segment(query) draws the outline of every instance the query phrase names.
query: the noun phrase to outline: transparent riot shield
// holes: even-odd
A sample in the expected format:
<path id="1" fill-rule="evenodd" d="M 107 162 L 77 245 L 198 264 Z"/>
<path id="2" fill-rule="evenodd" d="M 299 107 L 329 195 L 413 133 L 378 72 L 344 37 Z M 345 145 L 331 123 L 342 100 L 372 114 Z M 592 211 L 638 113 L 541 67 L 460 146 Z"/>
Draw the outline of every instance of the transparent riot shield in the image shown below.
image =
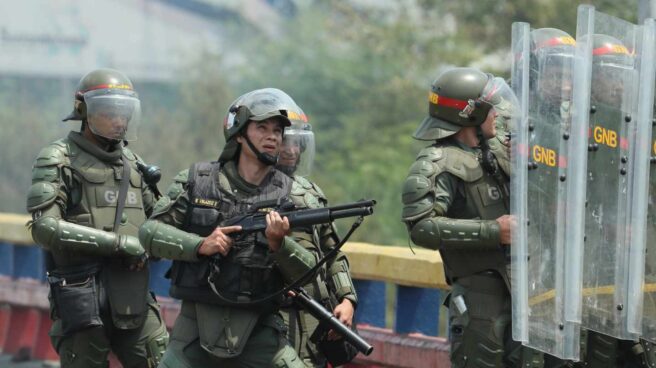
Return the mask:
<path id="1" fill-rule="evenodd" d="M 512 135 L 513 159 L 513 174 L 511 182 L 511 211 L 517 220 L 513 232 L 511 272 L 513 300 L 513 337 L 525 345 L 561 358 L 579 360 L 579 323 L 567 319 L 566 311 L 572 308 L 566 294 L 568 282 L 576 283 L 579 272 L 569 270 L 565 261 L 568 255 L 566 228 L 570 201 L 566 181 L 571 120 L 570 113 L 572 94 L 572 71 L 574 63 L 575 40 L 563 31 L 549 28 L 533 30 L 525 23 L 514 23 L 512 41 L 514 60 L 511 83 L 520 102 L 522 117 Z"/>
<path id="2" fill-rule="evenodd" d="M 577 50 L 591 54 L 589 111 L 587 125 L 588 149 L 586 167 L 584 246 L 582 313 L 584 328 L 622 339 L 634 339 L 639 337 L 629 329 L 629 310 L 634 310 L 641 300 L 640 285 L 643 276 L 631 269 L 630 265 L 644 262 L 644 253 L 632 255 L 630 247 L 631 232 L 632 202 L 646 201 L 646 193 L 635 192 L 631 181 L 636 167 L 633 163 L 638 115 L 639 68 L 643 55 L 642 27 L 594 10 L 593 6 L 583 5 L 579 7 L 579 26 L 577 30 Z"/>
<path id="3" fill-rule="evenodd" d="M 511 71 L 511 86 L 518 100 L 519 106 L 518 120 L 515 126 L 510 127 L 511 139 L 511 195 L 510 199 L 511 213 L 517 220 L 512 228 L 511 249 L 511 270 L 512 318 L 512 336 L 515 341 L 528 342 L 528 272 L 527 237 L 525 223 L 527 208 L 528 126 L 528 74 L 529 70 L 530 28 L 529 23 L 517 22 L 512 24 L 512 52 L 514 56 Z"/>
<path id="4" fill-rule="evenodd" d="M 654 165 L 656 161 L 656 137 L 653 137 L 652 120 L 653 113 L 655 66 L 653 62 L 642 62 L 640 66 L 640 87 L 636 141 L 634 179 L 633 187 L 635 192 L 646 191 L 648 200 L 641 202 L 634 202 L 632 209 L 632 229 L 630 261 L 635 261 L 629 268 L 639 271 L 644 269 L 644 283 L 634 280 L 629 280 L 632 287 L 645 285 L 638 292 L 643 292 L 643 304 L 629 310 L 629 329 L 638 324 L 642 327 L 642 338 L 652 342 L 656 342 L 656 194 L 656 169 Z M 643 39 L 643 60 L 654 60 L 656 52 L 656 22 L 652 19 L 647 19 L 644 24 Z M 641 257 L 635 257 L 635 254 L 646 254 L 645 262 L 639 262 Z M 639 316 L 643 317 L 641 322 Z"/>

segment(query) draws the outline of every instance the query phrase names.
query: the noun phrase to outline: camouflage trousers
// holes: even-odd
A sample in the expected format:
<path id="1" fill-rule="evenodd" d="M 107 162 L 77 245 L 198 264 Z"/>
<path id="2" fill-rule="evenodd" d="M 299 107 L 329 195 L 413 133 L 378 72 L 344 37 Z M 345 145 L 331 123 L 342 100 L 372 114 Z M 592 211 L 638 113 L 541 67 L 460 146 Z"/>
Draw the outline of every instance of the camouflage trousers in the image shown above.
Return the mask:
<path id="1" fill-rule="evenodd" d="M 104 326 L 88 328 L 64 337 L 62 331 L 61 320 L 55 320 L 50 331 L 52 345 L 59 354 L 62 368 L 104 368 L 109 367 L 108 357 L 110 350 L 114 352 L 124 368 L 153 368 L 157 366 L 166 348 L 168 341 L 168 333 L 161 317 L 158 305 L 153 298 L 149 298 L 149 306 L 144 323 L 139 328 L 125 330 L 114 328 L 110 317 L 102 316 Z"/>
<path id="2" fill-rule="evenodd" d="M 453 368 L 488 367 L 502 367 L 507 368 L 518 367 L 530 367 L 539 368 L 543 366 L 543 354 L 534 350 L 524 347 L 519 343 L 512 340 L 511 333 L 511 301 L 509 293 L 503 279 L 492 273 L 482 273 L 457 279 L 452 285 L 452 290 L 448 298 L 450 330 L 449 337 L 451 345 L 451 362 Z"/>
<path id="3" fill-rule="evenodd" d="M 201 343 L 201 331 L 199 331 L 199 323 L 209 322 L 199 319 L 195 307 L 195 303 L 183 302 L 180 314 L 171 333 L 171 340 L 159 366 L 161 368 L 212 368 L 216 367 L 237 368 L 262 368 L 266 367 L 279 368 L 306 368 L 296 352 L 289 344 L 285 336 L 285 331 L 281 317 L 277 315 L 276 323 L 269 323 L 270 318 L 261 318 L 256 324 L 246 341 L 240 354 L 230 358 L 222 358 L 210 353 Z"/>
<path id="4" fill-rule="evenodd" d="M 315 344 L 310 341 L 310 337 L 319 325 L 318 320 L 303 310 L 292 306 L 281 308 L 281 314 L 287 327 L 287 338 L 291 345 L 298 354 L 304 363 L 309 367 L 322 368 L 327 366 L 327 360 L 318 350 Z"/>

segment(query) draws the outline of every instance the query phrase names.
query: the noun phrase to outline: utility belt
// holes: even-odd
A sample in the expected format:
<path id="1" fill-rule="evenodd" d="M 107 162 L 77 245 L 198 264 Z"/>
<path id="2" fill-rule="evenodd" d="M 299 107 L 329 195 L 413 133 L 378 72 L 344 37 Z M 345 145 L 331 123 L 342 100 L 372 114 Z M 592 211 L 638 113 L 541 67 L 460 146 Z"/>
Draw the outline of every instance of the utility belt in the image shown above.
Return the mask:
<path id="1" fill-rule="evenodd" d="M 241 302 L 247 302 L 268 294 L 281 288 L 283 284 L 281 275 L 273 266 L 257 265 L 248 265 L 232 262 L 227 259 L 223 259 L 219 261 L 212 261 L 205 259 L 199 262 L 190 262 L 174 261 L 170 272 L 171 284 L 170 295 L 175 298 L 202 303 L 226 306 L 233 305 L 221 299 L 212 291 L 209 285 L 208 278 L 211 274 L 215 277 L 213 281 L 217 289 L 225 299 Z M 270 302 L 260 307 L 268 310 L 276 310 L 283 301 L 282 296 L 272 306 Z M 252 309 L 260 309 L 256 307 Z"/>
<path id="2" fill-rule="evenodd" d="M 148 309 L 148 291 L 149 272 L 147 268 L 137 271 L 128 271 L 124 266 L 121 259 L 109 259 L 103 263 L 93 263 L 75 266 L 57 267 L 53 270 L 49 271 L 47 279 L 50 287 L 52 307 L 52 318 L 61 320 L 63 334 L 68 335 L 87 328 L 100 326 L 104 325 L 102 317 L 110 313 L 114 327 L 125 330 L 141 327 L 145 320 Z"/>
<path id="3" fill-rule="evenodd" d="M 481 291 L 496 294 L 502 294 L 508 292 L 505 281 L 501 275 L 498 272 L 489 270 L 475 274 L 455 279 L 457 283 L 471 291 Z"/>

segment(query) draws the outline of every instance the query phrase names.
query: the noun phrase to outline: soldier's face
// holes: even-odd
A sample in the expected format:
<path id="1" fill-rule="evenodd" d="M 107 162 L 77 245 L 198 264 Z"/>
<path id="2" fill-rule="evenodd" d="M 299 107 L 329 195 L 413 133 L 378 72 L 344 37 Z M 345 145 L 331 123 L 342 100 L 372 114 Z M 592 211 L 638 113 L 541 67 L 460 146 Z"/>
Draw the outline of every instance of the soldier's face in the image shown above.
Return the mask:
<path id="1" fill-rule="evenodd" d="M 301 151 L 299 143 L 297 139 L 289 139 L 285 138 L 280 152 L 278 164 L 285 166 L 295 166 L 297 163 L 300 156 Z"/>
<path id="2" fill-rule="evenodd" d="M 119 140 L 124 138 L 128 127 L 129 118 L 123 114 L 120 114 L 110 110 L 100 110 L 89 116 L 88 120 L 93 132 L 98 135 L 102 136 L 106 138 Z"/>
<path id="3" fill-rule="evenodd" d="M 261 121 L 254 121 L 249 124 L 246 131 L 246 134 L 257 150 L 274 156 L 278 155 L 281 147 L 283 131 L 283 125 L 280 120 L 274 118 Z M 242 137 L 237 137 L 238 143 L 242 143 L 242 149 L 245 148 L 247 153 L 254 155 L 254 154 L 247 145 Z"/>
<path id="4" fill-rule="evenodd" d="M 496 123 L 495 121 L 498 115 L 498 114 L 494 108 L 491 108 L 489 111 L 486 119 L 481 126 L 482 132 L 485 139 L 489 139 L 496 136 Z"/>
<path id="5" fill-rule="evenodd" d="M 572 93 L 571 70 L 555 67 L 546 68 L 545 74 L 540 79 L 540 91 L 546 99 L 557 101 L 567 101 L 571 100 Z"/>

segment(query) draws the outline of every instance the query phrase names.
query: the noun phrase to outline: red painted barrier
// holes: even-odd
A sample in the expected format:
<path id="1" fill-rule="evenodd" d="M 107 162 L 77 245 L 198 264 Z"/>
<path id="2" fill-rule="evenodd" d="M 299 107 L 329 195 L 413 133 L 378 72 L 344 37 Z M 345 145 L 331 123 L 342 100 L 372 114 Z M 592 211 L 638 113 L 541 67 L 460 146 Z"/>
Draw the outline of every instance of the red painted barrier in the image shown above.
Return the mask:
<path id="1" fill-rule="evenodd" d="M 397 334 L 387 329 L 358 325 L 359 332 L 362 337 L 375 347 L 373 353 L 369 356 L 358 355 L 352 368 L 375 367 L 389 367 L 408 368 L 421 367 L 450 368 L 449 353 L 449 343 L 445 338 L 420 335 L 415 334 L 407 335 Z"/>
<path id="2" fill-rule="evenodd" d="M 52 361 L 59 361 L 59 357 L 57 353 L 54 349 L 51 342 L 50 337 L 48 333 L 52 325 L 48 310 L 44 311 L 41 311 L 41 319 L 39 327 L 35 349 L 33 355 L 33 359 L 39 360 Z"/>
<path id="3" fill-rule="evenodd" d="M 23 307 L 13 307 L 9 328 L 8 339 L 6 342 L 4 352 L 8 354 L 14 355 L 14 360 L 22 361 L 31 359 L 37 340 L 37 336 L 41 319 L 41 313 L 37 308 Z"/>
<path id="4" fill-rule="evenodd" d="M 9 304 L 3 303 L 0 306 L 0 354 L 4 351 L 5 344 L 9 335 L 9 326 L 11 318 L 11 308 Z"/>

